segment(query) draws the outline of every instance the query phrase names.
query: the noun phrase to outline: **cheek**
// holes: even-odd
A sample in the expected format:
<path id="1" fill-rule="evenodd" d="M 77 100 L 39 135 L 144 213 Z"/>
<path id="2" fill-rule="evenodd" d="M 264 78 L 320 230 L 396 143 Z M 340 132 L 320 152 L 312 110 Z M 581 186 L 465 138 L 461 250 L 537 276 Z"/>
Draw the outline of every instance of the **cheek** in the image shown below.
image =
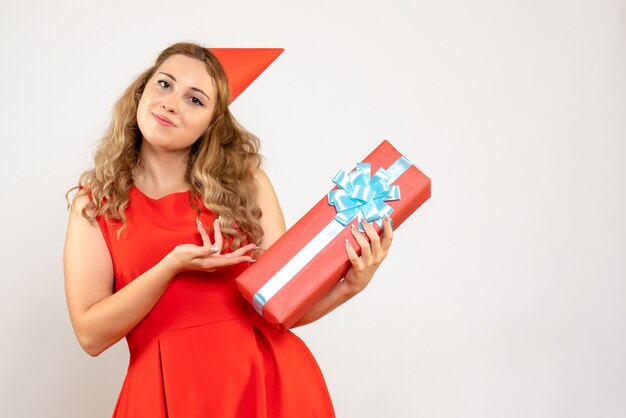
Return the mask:
<path id="1" fill-rule="evenodd" d="M 138 104 L 137 109 L 136 119 L 139 130 L 143 133 L 147 125 L 146 124 L 150 115 L 148 108 L 148 102 L 145 98 L 145 96 L 142 96 Z"/>
<path id="2" fill-rule="evenodd" d="M 187 121 L 187 126 L 188 126 L 199 133 L 202 133 L 209 125 L 211 121 L 211 117 L 205 114 L 203 115 L 195 115 L 194 117 L 190 117 Z"/>
<path id="3" fill-rule="evenodd" d="M 149 99 L 148 95 L 144 93 L 139 100 L 137 109 L 138 113 L 141 111 L 145 111 L 145 110 L 150 99 Z"/>

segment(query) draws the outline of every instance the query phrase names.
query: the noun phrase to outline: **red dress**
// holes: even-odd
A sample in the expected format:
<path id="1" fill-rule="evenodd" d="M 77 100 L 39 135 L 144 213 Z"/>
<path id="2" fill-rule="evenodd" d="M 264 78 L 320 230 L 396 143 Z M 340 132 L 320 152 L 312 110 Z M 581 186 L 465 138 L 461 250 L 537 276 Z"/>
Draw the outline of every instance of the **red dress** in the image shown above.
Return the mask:
<path id="1" fill-rule="evenodd" d="M 264 321 L 240 295 L 234 280 L 249 264 L 243 263 L 211 272 L 183 272 L 176 276 L 151 311 L 126 337 L 130 353 L 129 367 L 113 413 L 113 418 L 233 418 L 238 417 L 253 418 L 334 417 L 333 408 L 323 376 L 314 358 L 304 343 L 292 332 L 281 333 Z M 117 240 L 117 232 L 122 224 L 99 217 L 98 222 L 107 243 L 113 262 L 116 291 L 156 264 L 178 244 L 191 243 L 203 245 L 196 227 L 196 211 L 189 202 L 190 192 L 174 193 L 159 199 L 151 199 L 134 186 L 130 191 L 130 202 L 126 212 L 128 224 Z M 204 225 L 213 225 L 213 214 L 202 205 L 200 218 Z"/>

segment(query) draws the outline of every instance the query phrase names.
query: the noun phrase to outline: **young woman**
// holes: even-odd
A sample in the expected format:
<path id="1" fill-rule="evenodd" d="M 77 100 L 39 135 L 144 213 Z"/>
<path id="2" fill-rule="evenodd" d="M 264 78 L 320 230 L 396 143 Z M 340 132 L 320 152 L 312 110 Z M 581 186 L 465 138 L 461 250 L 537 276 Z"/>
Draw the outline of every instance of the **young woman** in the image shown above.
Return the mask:
<path id="1" fill-rule="evenodd" d="M 94 168 L 83 174 L 71 206 L 64 252 L 65 284 L 68 309 L 78 341 L 85 351 L 95 357 L 125 336 L 131 353 L 129 367 L 114 412 L 113 417 L 187 418 L 202 417 L 333 417 L 334 413 L 325 382 L 313 356 L 301 340 L 289 331 L 281 333 L 263 320 L 239 294 L 234 279 L 285 232 L 285 222 L 272 185 L 260 166 L 257 139 L 239 126 L 229 111 L 229 86 L 221 64 L 211 52 L 197 44 L 178 43 L 162 51 L 154 65 L 133 81 L 115 106 L 112 121 L 95 154 Z M 364 224 L 365 234 L 352 230 L 362 252 L 359 257 L 349 243 L 345 249 L 353 265 L 345 277 L 301 318 L 296 327 L 320 318 L 365 288 L 393 242 L 391 224 L 386 218 L 382 240 L 370 225 Z"/>

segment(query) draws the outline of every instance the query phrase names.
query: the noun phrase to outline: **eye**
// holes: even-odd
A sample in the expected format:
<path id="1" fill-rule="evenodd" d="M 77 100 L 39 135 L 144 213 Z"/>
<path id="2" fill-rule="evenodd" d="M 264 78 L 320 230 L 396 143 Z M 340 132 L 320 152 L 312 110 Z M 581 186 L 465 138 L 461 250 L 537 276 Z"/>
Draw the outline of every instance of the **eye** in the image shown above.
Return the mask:
<path id="1" fill-rule="evenodd" d="M 171 86 L 170 85 L 167 81 L 163 80 L 157 80 L 157 82 L 163 89 L 167 89 Z"/>
<path id="2" fill-rule="evenodd" d="M 193 96 L 189 99 L 194 105 L 203 106 L 204 106 L 204 104 L 198 97 Z"/>

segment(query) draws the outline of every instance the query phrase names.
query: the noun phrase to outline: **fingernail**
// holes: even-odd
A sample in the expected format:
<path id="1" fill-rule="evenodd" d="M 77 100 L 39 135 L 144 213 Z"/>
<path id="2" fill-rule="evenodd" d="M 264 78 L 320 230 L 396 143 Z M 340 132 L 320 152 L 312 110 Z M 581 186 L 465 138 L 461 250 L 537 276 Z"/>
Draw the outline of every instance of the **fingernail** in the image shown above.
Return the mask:
<path id="1" fill-rule="evenodd" d="M 254 250 L 258 250 L 262 248 L 258 246 L 256 246 L 255 245 Z"/>
<path id="2" fill-rule="evenodd" d="M 201 225 L 202 223 L 200 219 L 198 219 L 200 218 L 196 219 L 197 224 Z"/>
<path id="3" fill-rule="evenodd" d="M 258 260 L 252 259 L 248 262 L 253 263 L 257 261 Z"/>
<path id="4" fill-rule="evenodd" d="M 345 244 L 348 245 L 349 243 L 349 241 L 346 237 L 345 242 Z"/>
<path id="5" fill-rule="evenodd" d="M 212 251 L 218 251 L 219 249 L 219 248 L 215 246 L 211 246 L 210 249 Z"/>
<path id="6" fill-rule="evenodd" d="M 351 224 L 351 229 L 354 230 L 356 229 L 356 225 L 355 224 Z"/>

